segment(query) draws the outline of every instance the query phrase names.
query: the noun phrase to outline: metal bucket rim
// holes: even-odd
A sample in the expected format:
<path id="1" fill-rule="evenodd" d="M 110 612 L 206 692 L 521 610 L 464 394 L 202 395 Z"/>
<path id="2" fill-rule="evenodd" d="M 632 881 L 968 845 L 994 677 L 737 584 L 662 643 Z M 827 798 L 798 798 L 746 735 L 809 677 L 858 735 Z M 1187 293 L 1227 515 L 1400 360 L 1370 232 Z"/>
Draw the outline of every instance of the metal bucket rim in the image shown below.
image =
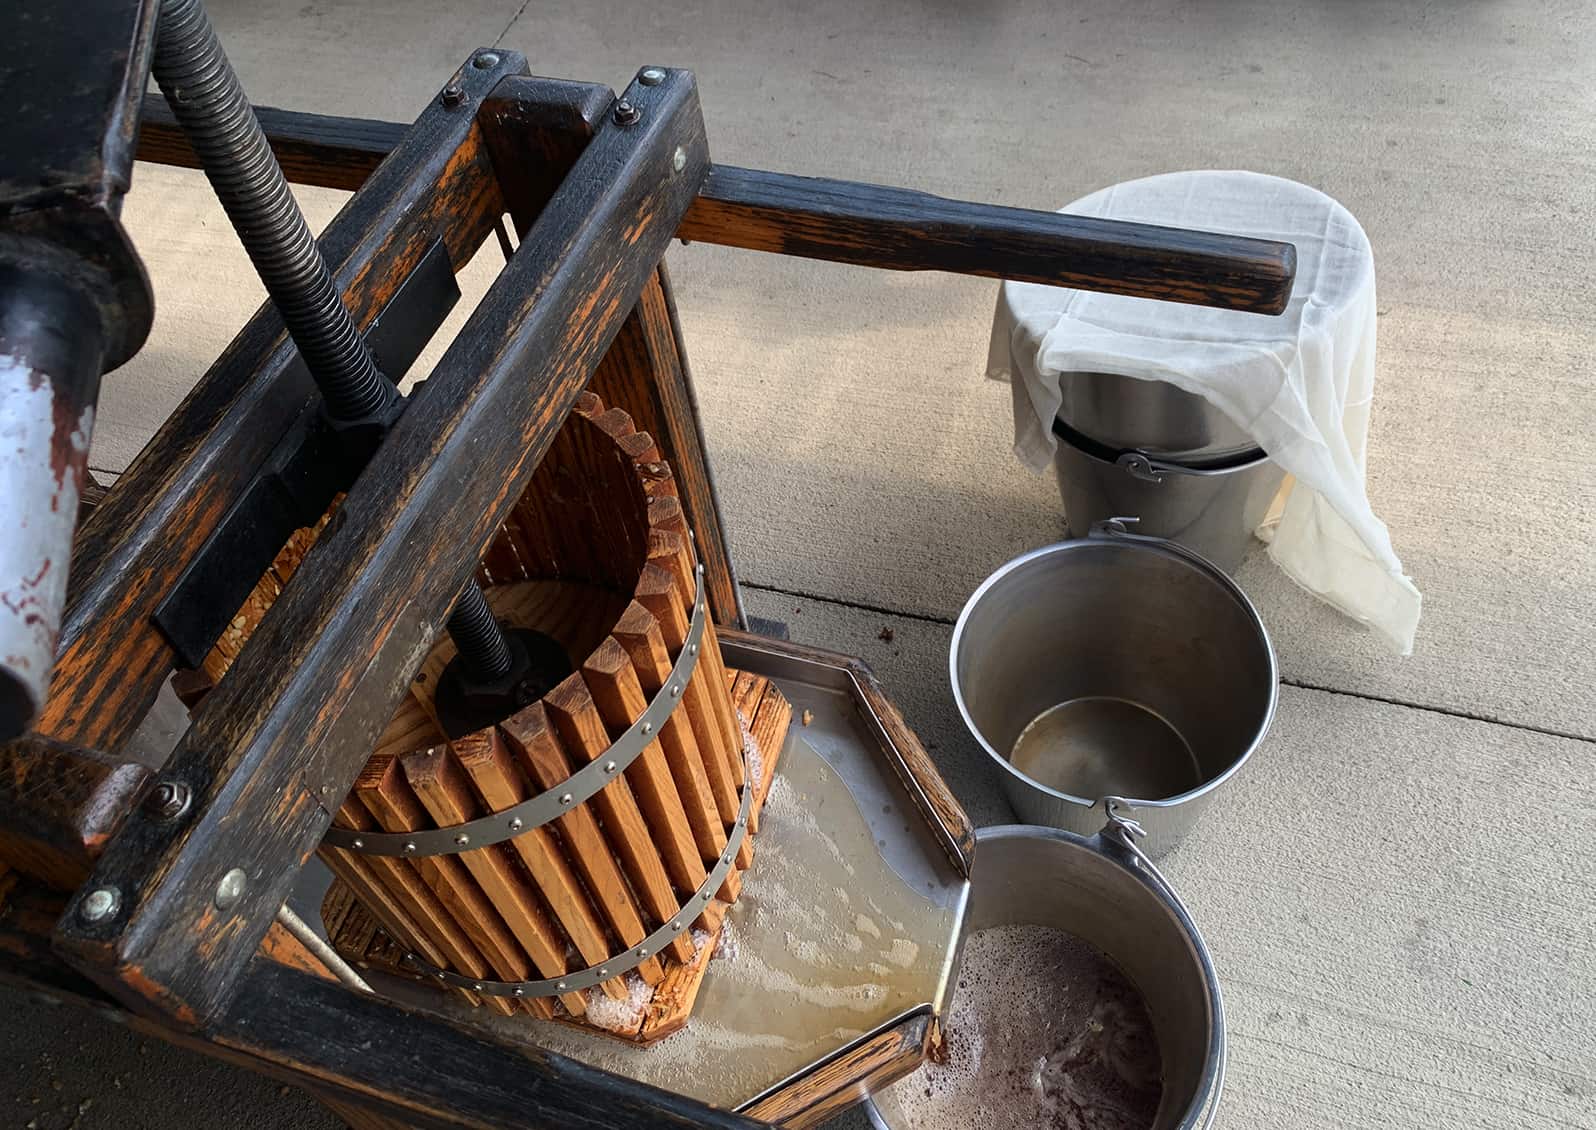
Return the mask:
<path id="1" fill-rule="evenodd" d="M 1008 824 L 983 827 L 976 832 L 976 860 L 983 842 L 1018 839 L 1055 840 L 1101 857 L 1131 875 L 1154 895 L 1174 919 L 1177 927 L 1190 942 L 1204 990 L 1209 1002 L 1209 1036 L 1201 1074 L 1192 1100 L 1177 1126 L 1181 1130 L 1210 1124 L 1221 1097 L 1228 1058 L 1228 1042 L 1221 984 L 1206 940 L 1168 880 L 1137 849 L 1119 845 L 1102 833 L 1088 837 L 1061 828 L 1026 824 Z M 864 1104 L 867 1118 L 877 1130 L 894 1130 L 870 1097 Z"/>
<path id="2" fill-rule="evenodd" d="M 1111 546 L 1160 554 L 1214 581 L 1236 602 L 1261 641 L 1267 661 L 1270 685 L 1266 707 L 1249 744 L 1223 771 L 1182 794 L 1162 799 L 1123 798 L 1135 808 L 1170 809 L 1214 792 L 1244 766 L 1262 742 L 1272 726 L 1277 709 L 1279 693 L 1279 665 L 1272 641 L 1254 603 L 1230 576 L 1196 552 L 1162 538 L 1120 533 L 1069 539 L 1031 550 L 1008 561 L 987 577 L 968 598 L 956 622 L 949 649 L 949 677 L 955 703 L 968 731 L 1000 769 L 1043 795 L 1089 809 L 1096 807 L 1104 798 L 1086 798 L 1044 785 L 1015 768 L 1009 760 L 993 748 L 973 719 L 964 700 L 959 677 L 959 650 L 968 620 L 983 598 L 1006 577 L 1036 560 L 1084 547 Z"/>

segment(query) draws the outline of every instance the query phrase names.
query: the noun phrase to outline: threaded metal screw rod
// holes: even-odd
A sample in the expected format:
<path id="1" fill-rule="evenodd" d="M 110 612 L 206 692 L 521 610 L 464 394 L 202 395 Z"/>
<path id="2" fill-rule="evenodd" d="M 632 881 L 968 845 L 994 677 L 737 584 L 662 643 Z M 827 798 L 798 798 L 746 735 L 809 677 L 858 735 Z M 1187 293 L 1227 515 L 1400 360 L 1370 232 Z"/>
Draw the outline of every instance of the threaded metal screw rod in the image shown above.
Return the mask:
<path id="1" fill-rule="evenodd" d="M 200 0 L 161 0 L 152 71 L 321 392 L 328 415 L 337 422 L 381 418 L 398 397 L 397 390 L 378 371 L 373 357 L 334 285 L 332 277 Z M 486 681 L 508 674 L 514 662 L 508 643 L 478 586 L 467 583 L 447 624 L 467 671 Z"/>
<path id="2" fill-rule="evenodd" d="M 319 388 L 331 419 L 349 421 L 377 416 L 398 394 L 378 371 L 368 347 L 345 306 L 250 105 L 199 0 L 161 0 L 153 73 Z"/>
<path id="3" fill-rule="evenodd" d="M 447 622 L 447 629 L 470 674 L 477 680 L 488 681 L 502 677 L 511 670 L 513 658 L 504 633 L 493 616 L 483 593 L 473 580 L 465 586 Z"/>

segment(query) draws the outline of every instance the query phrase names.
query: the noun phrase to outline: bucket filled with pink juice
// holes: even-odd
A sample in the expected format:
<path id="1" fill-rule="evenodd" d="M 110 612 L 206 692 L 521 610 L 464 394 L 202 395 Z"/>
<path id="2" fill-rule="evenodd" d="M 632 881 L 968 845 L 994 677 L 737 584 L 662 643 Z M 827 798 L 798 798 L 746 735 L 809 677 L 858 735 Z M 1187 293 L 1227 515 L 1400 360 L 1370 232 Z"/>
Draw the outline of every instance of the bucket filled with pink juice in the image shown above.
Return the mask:
<path id="1" fill-rule="evenodd" d="M 1175 892 L 1136 844 L 1140 829 L 1111 797 L 1101 832 L 1085 837 L 1060 829 L 1015 825 L 984 829 L 978 836 L 968 915 L 952 1004 L 940 1021 L 941 1044 L 921 1069 L 873 1095 L 868 1113 L 877 1130 L 942 1130 L 949 1127 L 1046 1127 L 1067 1130 L 1189 1130 L 1210 1125 L 1217 1109 L 1225 1067 L 1225 1028 L 1219 985 L 1207 947 Z"/>

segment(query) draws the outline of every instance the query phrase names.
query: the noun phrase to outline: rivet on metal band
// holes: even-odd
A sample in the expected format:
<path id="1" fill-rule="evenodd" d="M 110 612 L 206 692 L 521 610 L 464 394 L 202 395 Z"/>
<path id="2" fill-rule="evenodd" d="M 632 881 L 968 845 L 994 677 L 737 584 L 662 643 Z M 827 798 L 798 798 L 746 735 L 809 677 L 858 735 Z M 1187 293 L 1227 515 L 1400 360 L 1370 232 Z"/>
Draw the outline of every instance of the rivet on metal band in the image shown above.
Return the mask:
<path id="1" fill-rule="evenodd" d="M 738 849 L 747 833 L 747 821 L 754 794 L 754 778 L 745 761 L 745 783 L 742 787 L 737 821 L 728 839 L 727 848 L 698 889 L 682 903 L 678 913 L 624 955 L 578 971 L 564 973 L 555 978 L 521 982 L 484 981 L 462 976 L 433 966 L 413 954 L 406 954 L 406 962 L 413 968 L 442 982 L 488 996 L 513 997 L 545 997 L 589 988 L 638 966 L 651 954 L 658 953 L 677 936 L 691 927 L 696 915 L 690 906 L 707 904 L 721 885 L 734 864 Z"/>
<path id="2" fill-rule="evenodd" d="M 386 833 L 331 827 L 324 836 L 324 845 L 368 855 L 420 857 L 451 854 L 501 843 L 547 823 L 599 792 L 641 754 L 681 700 L 680 690 L 691 677 L 698 662 L 700 642 L 707 622 L 705 585 L 701 576 L 695 585 L 695 597 L 687 638 L 665 684 L 626 732 L 601 755 L 556 786 L 507 809 L 459 825 L 407 832 Z"/>

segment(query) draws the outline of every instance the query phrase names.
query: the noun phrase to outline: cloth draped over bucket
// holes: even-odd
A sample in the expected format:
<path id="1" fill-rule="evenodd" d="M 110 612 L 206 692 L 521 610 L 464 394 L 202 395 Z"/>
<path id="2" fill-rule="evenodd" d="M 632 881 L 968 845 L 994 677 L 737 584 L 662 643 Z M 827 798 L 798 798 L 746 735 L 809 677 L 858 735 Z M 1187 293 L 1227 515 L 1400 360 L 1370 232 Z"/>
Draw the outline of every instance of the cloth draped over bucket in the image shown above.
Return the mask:
<path id="1" fill-rule="evenodd" d="M 1290 477 L 1258 532 L 1276 563 L 1301 586 L 1374 631 L 1396 652 L 1410 654 L 1422 599 L 1393 550 L 1389 531 L 1369 505 L 1365 488 L 1365 451 L 1375 374 L 1376 308 L 1373 260 L 1367 237 L 1353 216 L 1329 196 L 1289 180 L 1243 171 L 1193 171 L 1125 182 L 1083 197 L 1061 212 L 1287 241 L 1297 247 L 1297 275 L 1286 313 L 1275 317 L 1013 282 L 1001 286 L 987 375 L 1012 382 L 1016 455 L 1036 471 L 1047 467 L 1055 448 L 1051 423 L 1060 406 L 1063 374 L 1107 371 L 1126 377 L 1164 381 L 1205 398 L 1250 435 Z"/>

